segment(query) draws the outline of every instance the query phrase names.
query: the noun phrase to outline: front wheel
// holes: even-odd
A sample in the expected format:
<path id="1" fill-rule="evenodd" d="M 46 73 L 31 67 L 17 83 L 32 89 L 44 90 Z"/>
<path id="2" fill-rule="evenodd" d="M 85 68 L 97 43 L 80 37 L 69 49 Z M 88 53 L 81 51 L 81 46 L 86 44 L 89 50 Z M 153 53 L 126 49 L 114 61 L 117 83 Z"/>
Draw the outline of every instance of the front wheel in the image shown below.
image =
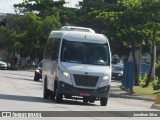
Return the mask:
<path id="1" fill-rule="evenodd" d="M 101 96 L 100 101 L 101 106 L 106 106 L 108 101 L 108 98 L 104 97 L 102 97 Z"/>
<path id="2" fill-rule="evenodd" d="M 58 90 L 57 86 L 56 85 L 55 92 L 56 92 L 55 97 L 57 98 L 55 98 L 57 103 L 61 103 L 63 98 L 63 94 L 59 93 Z"/>
<path id="3" fill-rule="evenodd" d="M 34 81 L 39 81 L 39 78 L 35 76 L 34 79 Z"/>
<path id="4" fill-rule="evenodd" d="M 63 95 L 57 92 L 56 93 L 56 102 L 58 103 L 62 103 Z"/>
<path id="5" fill-rule="evenodd" d="M 44 99 L 49 99 L 50 93 L 50 92 L 47 88 L 47 81 L 45 79 L 44 83 L 43 96 Z"/>

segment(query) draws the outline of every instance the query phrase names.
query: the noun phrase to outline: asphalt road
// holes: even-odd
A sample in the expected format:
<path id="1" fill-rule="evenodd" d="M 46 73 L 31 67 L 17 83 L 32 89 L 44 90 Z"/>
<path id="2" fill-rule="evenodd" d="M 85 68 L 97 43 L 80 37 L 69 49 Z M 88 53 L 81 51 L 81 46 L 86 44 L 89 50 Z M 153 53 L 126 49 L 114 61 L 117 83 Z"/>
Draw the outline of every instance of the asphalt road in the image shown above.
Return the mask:
<path id="1" fill-rule="evenodd" d="M 57 116 L 61 116 L 64 118 L 59 117 L 55 119 L 75 119 L 76 116 L 76 120 L 78 119 L 97 120 L 102 119 L 106 120 L 105 115 L 110 115 L 107 119 L 112 120 L 116 119 L 116 118 L 125 120 L 126 119 L 133 119 L 137 120 L 142 118 L 146 120 L 154 119 L 155 120 L 160 119 L 157 117 L 152 118 L 150 117 L 130 117 L 128 116 L 130 113 L 126 111 L 134 111 L 137 113 L 144 111 L 153 112 L 158 110 L 152 109 L 151 108 L 151 104 L 152 106 L 153 102 L 140 100 L 127 99 L 119 98 L 109 98 L 108 105 L 104 107 L 105 106 L 100 106 L 100 105 L 99 101 L 97 101 L 93 104 L 88 103 L 84 103 L 80 100 L 67 100 L 65 99 L 62 104 L 58 104 L 54 101 L 50 100 L 46 100 L 42 98 L 42 93 L 43 93 L 41 85 L 41 82 L 37 82 L 33 81 L 34 72 L 28 71 L 14 71 L 0 70 L 0 111 L 55 111 L 57 115 Z M 57 113 L 56 111 L 69 111 L 70 116 L 72 115 L 74 116 L 70 118 L 62 112 Z M 98 111 L 106 111 L 106 113 L 96 112 Z M 112 86 L 113 86 L 118 83 L 114 82 L 113 81 Z M 74 111 L 86 111 L 77 113 Z M 54 119 L 52 118 L 41 118 L 42 119 Z M 40 118 L 33 118 L 31 119 L 35 119 L 39 120 Z M 95 112 L 89 112 L 87 111 L 97 111 Z M 84 115 L 86 117 L 81 117 Z M 97 116 L 102 116 L 100 117 Z M 125 117 L 122 116 L 127 116 Z"/>

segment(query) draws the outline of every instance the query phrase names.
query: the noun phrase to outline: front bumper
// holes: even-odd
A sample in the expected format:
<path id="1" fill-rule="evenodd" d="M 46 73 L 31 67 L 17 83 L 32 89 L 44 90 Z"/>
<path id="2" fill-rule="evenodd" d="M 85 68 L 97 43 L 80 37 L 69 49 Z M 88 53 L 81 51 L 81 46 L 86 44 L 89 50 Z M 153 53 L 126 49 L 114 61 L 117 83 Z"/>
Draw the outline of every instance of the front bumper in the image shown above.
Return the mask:
<path id="1" fill-rule="evenodd" d="M 107 97 L 109 96 L 110 86 L 110 85 L 105 86 L 97 89 L 89 89 L 77 88 L 73 86 L 68 84 L 61 81 L 59 81 L 58 84 L 58 92 L 65 95 L 65 94 L 68 95 L 81 96 L 85 96 L 100 97 Z"/>

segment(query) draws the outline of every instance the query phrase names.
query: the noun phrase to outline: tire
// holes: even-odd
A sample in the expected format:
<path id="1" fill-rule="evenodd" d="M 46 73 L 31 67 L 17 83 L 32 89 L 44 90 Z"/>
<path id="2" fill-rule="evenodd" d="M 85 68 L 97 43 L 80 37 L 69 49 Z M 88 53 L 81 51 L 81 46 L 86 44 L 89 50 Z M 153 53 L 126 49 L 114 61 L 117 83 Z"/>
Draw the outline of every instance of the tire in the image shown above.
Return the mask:
<path id="1" fill-rule="evenodd" d="M 51 91 L 50 92 L 50 98 L 51 100 L 55 100 L 55 92 Z"/>
<path id="2" fill-rule="evenodd" d="M 62 103 L 63 94 L 61 94 L 57 92 L 56 93 L 56 102 L 58 103 Z"/>
<path id="3" fill-rule="evenodd" d="M 49 99 L 50 95 L 50 92 L 47 88 L 47 80 L 44 80 L 44 83 L 43 96 L 44 99 Z"/>
<path id="4" fill-rule="evenodd" d="M 83 100 L 83 102 L 86 103 L 88 103 L 89 100 L 87 96 L 86 98 L 84 95 Z"/>
<path id="5" fill-rule="evenodd" d="M 63 96 L 64 95 L 58 92 L 58 87 L 56 82 L 55 84 L 55 90 L 54 91 L 56 92 L 55 97 L 56 102 L 58 103 L 62 103 Z"/>
<path id="6" fill-rule="evenodd" d="M 56 80 L 55 79 L 55 83 L 54 86 L 55 84 L 54 88 L 55 94 L 55 99 L 57 103 L 62 103 L 63 95 L 64 94 L 59 93 L 58 90 L 58 85 Z"/>
<path id="7" fill-rule="evenodd" d="M 39 81 L 39 78 L 35 76 L 34 77 L 34 81 Z"/>
<path id="8" fill-rule="evenodd" d="M 101 96 L 100 101 L 101 106 L 106 106 L 108 101 L 108 98 L 104 97 L 102 97 Z"/>

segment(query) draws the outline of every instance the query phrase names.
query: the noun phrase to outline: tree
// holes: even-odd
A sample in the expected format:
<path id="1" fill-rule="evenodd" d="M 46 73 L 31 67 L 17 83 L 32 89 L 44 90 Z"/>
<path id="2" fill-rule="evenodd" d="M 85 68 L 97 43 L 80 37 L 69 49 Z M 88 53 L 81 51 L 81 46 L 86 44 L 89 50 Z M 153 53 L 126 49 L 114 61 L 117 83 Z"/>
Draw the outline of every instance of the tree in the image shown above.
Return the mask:
<path id="1" fill-rule="evenodd" d="M 63 8 L 64 3 L 65 5 L 65 0 L 53 1 L 55 0 L 23 0 L 23 2 L 18 4 L 14 4 L 14 7 L 17 13 L 18 12 L 20 14 L 25 14 L 29 12 L 32 12 L 37 14 L 42 17 L 49 16 L 47 15 L 52 15 L 57 12 L 58 12 L 60 8 Z"/>
<path id="2" fill-rule="evenodd" d="M 135 85 L 139 85 L 139 71 L 137 61 L 135 55 L 135 49 L 140 47 L 141 45 L 145 45 L 149 35 L 148 34 L 148 30 L 146 30 L 146 26 L 147 20 L 145 20 L 151 17 L 147 15 L 146 15 L 144 10 L 141 9 L 147 7 L 142 5 L 143 1 L 139 0 L 134 1 L 132 0 L 121 0 L 117 2 L 118 3 L 113 7 L 113 4 L 107 4 L 112 6 L 108 6 L 107 5 L 108 9 L 103 9 L 107 11 L 93 11 L 91 10 L 93 9 L 88 9 L 86 8 L 90 5 L 91 6 L 93 1 L 92 2 L 88 1 L 89 2 L 84 1 L 88 4 L 87 5 L 83 4 L 85 6 L 84 9 L 90 11 L 89 13 L 84 16 L 84 19 L 86 15 L 87 16 L 85 20 L 86 24 L 91 26 L 98 25 L 94 28 L 97 28 L 101 30 L 100 32 L 106 34 L 109 38 L 111 44 L 111 48 L 115 48 L 112 46 L 112 42 L 115 41 L 118 43 L 122 42 L 123 44 L 124 45 L 120 44 L 119 45 L 125 46 L 132 49 L 133 60 L 136 64 L 135 75 L 136 79 L 135 81 Z M 94 9 L 94 7 L 89 7 Z M 86 22 L 87 20 L 90 22 Z M 113 9 L 116 8 L 117 6 L 117 9 Z"/>
<path id="3" fill-rule="evenodd" d="M 149 72 L 147 76 L 146 84 L 142 87 L 148 87 L 149 86 L 149 82 L 154 79 L 154 73 L 153 72 L 155 68 L 154 65 L 155 67 L 155 60 L 156 62 L 155 53 L 155 48 L 156 44 L 160 41 L 160 35 L 159 37 L 160 32 L 159 34 L 160 27 L 160 23 L 149 23 L 147 26 L 149 25 L 151 27 L 150 31 L 151 29 L 150 33 L 151 45 L 151 60 Z"/>
<path id="4" fill-rule="evenodd" d="M 148 86 L 150 81 L 154 78 L 153 73 L 153 67 L 155 63 L 154 63 L 156 58 L 155 57 L 154 53 L 155 45 L 157 45 L 159 40 L 160 40 L 159 34 L 160 28 L 160 1 L 158 0 L 142 0 L 141 3 L 143 6 L 141 8 L 145 15 L 146 21 L 145 23 L 146 27 L 146 28 L 149 32 L 148 37 L 149 35 L 148 40 L 151 41 L 151 61 L 149 73 L 147 77 L 147 79 L 146 84 L 142 87 L 146 87 Z"/>
<path id="5" fill-rule="evenodd" d="M 56 16 L 48 16 L 44 18 L 39 17 L 33 13 L 27 13 L 26 15 L 20 16 L 16 16 L 12 18 L 12 24 L 13 24 L 10 29 L 15 31 L 15 33 L 19 35 L 23 34 L 23 36 L 18 39 L 17 39 L 22 45 L 20 49 L 20 53 L 21 57 L 26 57 L 29 55 L 33 58 L 35 58 L 37 55 L 42 56 L 44 48 L 45 45 L 49 34 L 52 30 L 56 30 L 60 28 L 61 26 L 60 22 L 59 21 L 59 17 L 58 13 Z"/>
<path id="6" fill-rule="evenodd" d="M 131 48 L 132 52 L 133 60 L 136 64 L 135 68 L 135 85 L 139 85 L 139 72 L 140 72 L 138 68 L 138 64 L 136 59 L 135 54 L 135 49 L 140 48 L 140 46 L 146 45 L 145 40 L 148 39 L 148 32 L 147 32 L 145 27 L 146 21 L 146 16 L 144 12 L 141 8 L 143 7 L 143 4 L 140 3 L 142 3 L 141 0 L 134 0 L 136 1 L 130 0 L 121 0 L 117 2 L 119 3 L 118 4 L 124 7 L 121 7 L 126 9 L 123 9 L 122 13 L 118 14 L 119 28 L 120 39 L 122 40 L 124 45 L 130 48 Z"/>
<path id="7" fill-rule="evenodd" d="M 75 13 L 77 9 L 75 8 L 69 8 L 62 6 L 65 4 L 65 0 L 61 0 L 57 1 L 53 0 L 23 0 L 23 2 L 18 4 L 14 4 L 14 7 L 18 14 L 23 14 L 30 13 L 30 12 L 34 13 L 38 16 L 42 18 L 45 18 L 47 16 L 57 16 L 57 12 L 58 13 L 60 20 L 61 24 L 64 25 L 69 24 L 74 25 L 76 22 L 76 17 Z"/>
<path id="8" fill-rule="evenodd" d="M 13 62 L 13 56 L 14 58 L 16 51 L 17 53 L 19 49 L 23 46 L 19 41 L 20 38 L 24 36 L 23 34 L 17 34 L 15 30 L 13 29 L 11 30 L 8 28 L 1 26 L 0 29 L 0 48 L 5 50 L 9 52 L 9 54 L 10 52 L 12 56 L 11 65 Z"/>
<path id="9" fill-rule="evenodd" d="M 123 44 L 123 43 L 119 36 L 119 25 L 117 16 L 119 12 L 123 11 L 124 10 L 124 6 L 118 4 L 117 0 L 83 0 L 83 2 L 80 2 L 80 9 L 77 10 L 76 13 L 77 18 L 76 25 L 88 27 L 94 29 L 96 32 L 105 34 L 108 38 L 109 39 L 112 53 L 113 54 L 125 55 L 128 56 L 129 52 L 129 51 Z M 127 53 L 126 50 L 126 48 L 127 49 Z"/>
<path id="10" fill-rule="evenodd" d="M 81 2 L 79 2 L 79 5 L 81 10 L 85 10 L 87 12 L 91 12 L 95 10 L 111 11 L 114 11 L 112 10 L 116 11 L 118 7 L 115 6 L 117 2 L 117 0 L 84 0 Z"/>
<path id="11" fill-rule="evenodd" d="M 66 25 L 76 25 L 77 21 L 77 17 L 78 18 L 76 14 L 77 10 L 76 8 L 70 8 L 62 7 L 64 8 L 60 8 L 59 11 L 60 21 L 63 26 Z"/>
<path id="12" fill-rule="evenodd" d="M 156 38 L 157 40 L 156 34 L 158 30 L 159 22 L 159 20 L 157 19 L 159 15 L 160 1 L 156 0 L 134 0 L 136 1 L 128 0 L 122 0 L 118 2 L 127 8 L 126 9 L 123 13 L 121 18 L 120 18 L 123 23 L 124 20 L 124 28 L 126 29 L 122 29 L 122 34 L 124 30 L 125 31 L 123 35 L 123 36 L 128 35 L 125 37 L 130 39 L 124 39 L 128 41 L 123 41 L 128 44 L 126 45 L 130 45 L 133 47 L 138 47 L 138 43 L 140 45 L 144 45 L 148 43 L 148 42 L 151 43 L 152 47 L 151 57 L 151 61 L 150 70 L 148 75 L 146 84 L 143 86 L 146 87 L 149 85 L 149 80 L 150 82 L 153 77 L 153 65 L 155 60 L 154 55 L 154 47 L 156 43 Z M 138 74 L 136 74 L 136 81 L 138 81 Z M 134 56 L 133 58 L 135 59 Z M 151 27 L 148 27 L 149 26 Z"/>

